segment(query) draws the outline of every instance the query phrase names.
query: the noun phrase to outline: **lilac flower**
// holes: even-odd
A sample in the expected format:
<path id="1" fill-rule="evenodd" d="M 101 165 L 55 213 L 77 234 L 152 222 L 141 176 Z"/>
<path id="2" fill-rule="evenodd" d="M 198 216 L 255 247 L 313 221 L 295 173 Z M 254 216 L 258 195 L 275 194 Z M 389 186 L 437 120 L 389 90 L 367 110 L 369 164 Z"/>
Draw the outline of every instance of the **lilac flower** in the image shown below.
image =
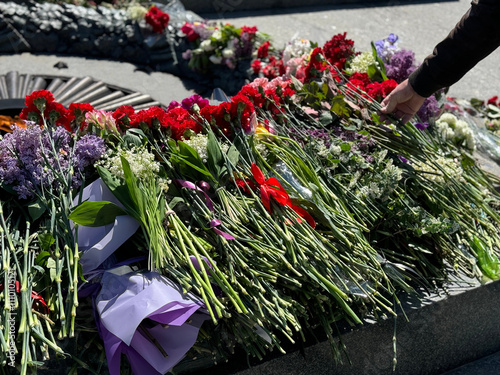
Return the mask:
<path id="1" fill-rule="evenodd" d="M 253 47 L 252 38 L 250 34 L 248 33 L 242 33 L 241 36 L 240 41 L 236 38 L 233 39 L 233 44 L 235 52 L 235 57 L 238 58 L 244 57 L 248 57 L 252 55 Z"/>
<path id="2" fill-rule="evenodd" d="M 13 132 L 4 136 L 0 141 L 0 184 L 11 186 L 21 200 L 33 197 L 37 189 L 42 186 L 46 189 L 59 188 L 66 178 L 72 167 L 74 171 L 72 178 L 73 187 L 79 187 L 84 176 L 84 169 L 95 163 L 105 152 L 104 141 L 94 136 L 86 136 L 76 142 L 74 153 L 73 151 L 71 134 L 62 127 L 58 127 L 53 130 L 43 130 L 34 123 L 27 125 L 26 129 L 14 127 Z"/>
<path id="3" fill-rule="evenodd" d="M 386 74 L 389 79 L 393 79 L 397 82 L 400 83 L 407 79 L 412 72 L 416 70 L 415 61 L 415 56 L 413 51 L 403 49 L 395 53 L 391 57 L 388 63 L 386 63 Z"/>
<path id="4" fill-rule="evenodd" d="M 440 110 L 436 97 L 433 95 L 426 99 L 421 107 L 417 113 L 417 114 L 421 121 L 428 122 L 430 118 L 435 117 L 437 117 L 440 111 Z"/>

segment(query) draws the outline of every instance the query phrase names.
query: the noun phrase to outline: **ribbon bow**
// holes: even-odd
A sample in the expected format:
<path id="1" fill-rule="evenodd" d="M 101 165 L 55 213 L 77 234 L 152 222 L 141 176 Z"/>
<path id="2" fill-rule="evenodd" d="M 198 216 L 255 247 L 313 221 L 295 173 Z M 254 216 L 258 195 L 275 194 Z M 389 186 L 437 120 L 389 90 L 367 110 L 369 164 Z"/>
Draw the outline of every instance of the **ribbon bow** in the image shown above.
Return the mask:
<path id="1" fill-rule="evenodd" d="M 315 228 L 316 224 L 313 218 L 307 211 L 302 208 L 292 204 L 291 199 L 287 192 L 276 178 L 272 177 L 266 180 L 264 175 L 258 166 L 254 163 L 252 163 L 251 170 L 254 178 L 259 185 L 261 194 L 261 199 L 263 204 L 268 211 L 271 212 L 271 198 L 273 198 L 276 202 L 282 206 L 288 206 L 293 210 L 301 217 L 307 221 L 312 228 Z"/>

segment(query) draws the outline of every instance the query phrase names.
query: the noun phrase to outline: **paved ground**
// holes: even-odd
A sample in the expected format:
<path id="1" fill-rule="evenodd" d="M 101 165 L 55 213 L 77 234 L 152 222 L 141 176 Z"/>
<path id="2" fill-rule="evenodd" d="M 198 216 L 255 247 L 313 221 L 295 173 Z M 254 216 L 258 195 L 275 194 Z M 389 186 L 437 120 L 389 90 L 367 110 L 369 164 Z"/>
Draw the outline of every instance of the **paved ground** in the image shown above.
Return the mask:
<path id="1" fill-rule="evenodd" d="M 470 363 L 441 375 L 496 375 L 500 374 L 500 352 L 497 352 L 480 360 Z"/>
<path id="2" fill-rule="evenodd" d="M 238 12 L 237 8 L 231 13 L 206 15 L 211 19 L 221 17 L 225 21 L 240 25 L 258 26 L 259 30 L 271 34 L 278 46 L 282 46 L 295 35 L 315 41 L 321 45 L 337 33 L 346 32 L 348 37 L 355 41 L 355 48 L 360 51 L 370 50 L 370 42 L 387 37 L 389 33 L 396 33 L 400 38 L 400 46 L 414 51 L 419 62 L 432 52 L 434 46 L 446 36 L 470 6 L 470 0 L 448 1 L 437 1 L 404 5 L 405 1 L 390 0 L 385 3 L 378 3 L 371 6 L 361 5 L 310 7 L 282 10 Z M 500 48 L 486 59 L 481 62 L 450 90 L 450 95 L 467 99 L 473 97 L 487 98 L 500 94 Z"/>

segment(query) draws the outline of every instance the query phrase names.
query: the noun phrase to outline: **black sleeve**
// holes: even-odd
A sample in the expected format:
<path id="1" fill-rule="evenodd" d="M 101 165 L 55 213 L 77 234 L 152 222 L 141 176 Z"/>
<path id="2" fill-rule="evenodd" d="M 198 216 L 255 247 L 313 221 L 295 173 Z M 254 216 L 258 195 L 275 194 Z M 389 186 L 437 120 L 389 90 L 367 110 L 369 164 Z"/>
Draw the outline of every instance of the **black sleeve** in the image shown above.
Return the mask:
<path id="1" fill-rule="evenodd" d="M 410 75 L 409 81 L 414 90 L 421 96 L 428 97 L 441 88 L 450 86 L 459 80 L 480 61 L 496 49 L 500 44 L 500 0 L 473 0 L 472 6 L 446 38 L 436 46 L 432 54 L 427 57 L 419 68 Z"/>

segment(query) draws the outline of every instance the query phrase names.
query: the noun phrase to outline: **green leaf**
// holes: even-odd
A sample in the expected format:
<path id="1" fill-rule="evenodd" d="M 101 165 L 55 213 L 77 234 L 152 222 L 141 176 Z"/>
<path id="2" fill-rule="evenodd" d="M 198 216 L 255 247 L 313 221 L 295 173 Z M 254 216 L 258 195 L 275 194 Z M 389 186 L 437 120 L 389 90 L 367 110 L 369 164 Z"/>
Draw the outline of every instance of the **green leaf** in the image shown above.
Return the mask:
<path id="1" fill-rule="evenodd" d="M 41 249 L 45 251 L 48 251 L 55 242 L 55 238 L 49 233 L 40 233 L 38 236 L 39 241 Z"/>
<path id="2" fill-rule="evenodd" d="M 179 168 L 181 174 L 187 177 L 192 177 L 193 180 L 199 180 L 207 177 L 214 181 L 215 180 L 210 172 L 204 164 L 195 149 L 180 140 L 177 144 L 178 147 L 173 147 L 170 143 L 172 154 L 170 161 Z"/>
<path id="3" fill-rule="evenodd" d="M 377 53 L 376 48 L 373 42 L 371 42 L 372 52 L 374 57 L 378 63 L 379 64 L 379 68 L 378 70 L 380 73 L 381 77 L 383 81 L 387 80 L 388 78 L 386 74 L 385 64 L 384 64 L 383 60 L 379 57 Z"/>
<path id="4" fill-rule="evenodd" d="M 207 149 L 207 165 L 212 175 L 216 176 L 220 176 L 221 165 L 223 162 L 223 156 L 218 142 L 213 132 L 208 132 Z"/>
<path id="5" fill-rule="evenodd" d="M 115 204 L 107 201 L 97 201 L 95 202 L 85 201 L 74 209 L 69 216 L 69 219 L 73 220 L 76 224 L 89 227 L 98 227 L 114 223 L 116 216 L 126 215 L 126 212 Z"/>
<path id="6" fill-rule="evenodd" d="M 341 146 L 340 147 L 342 151 L 346 151 L 347 152 L 351 150 L 351 145 L 347 143 L 343 143 L 339 145 Z"/>
<path id="7" fill-rule="evenodd" d="M 33 221 L 35 221 L 41 217 L 46 210 L 46 208 L 41 205 L 39 200 L 38 200 L 28 205 L 28 211 Z"/>
<path id="8" fill-rule="evenodd" d="M 478 265 L 484 275 L 493 280 L 500 279 L 500 262 L 498 258 L 486 245 L 481 239 L 474 235 L 473 240 L 468 242 L 476 254 Z"/>
<path id="9" fill-rule="evenodd" d="M 137 207 L 132 199 L 131 195 L 127 186 L 122 179 L 117 178 L 106 169 L 99 166 L 97 168 L 99 174 L 103 181 L 113 194 L 119 201 L 127 210 L 130 215 L 137 219 L 138 217 L 139 208 Z"/>
<path id="10" fill-rule="evenodd" d="M 138 212 L 141 212 L 143 205 L 142 193 L 138 185 L 138 181 L 136 177 L 132 171 L 130 165 L 128 161 L 125 157 L 121 156 L 122 167 L 123 169 L 126 185 L 128 188 L 129 194 Z"/>
<path id="11" fill-rule="evenodd" d="M 35 260 L 35 263 L 36 265 L 45 266 L 47 262 L 49 257 L 50 257 L 50 253 L 49 252 L 44 250 L 39 253 Z"/>
<path id="12" fill-rule="evenodd" d="M 233 166 L 236 166 L 239 161 L 240 153 L 237 148 L 234 144 L 232 144 L 229 149 L 227 153 L 227 157 Z"/>

